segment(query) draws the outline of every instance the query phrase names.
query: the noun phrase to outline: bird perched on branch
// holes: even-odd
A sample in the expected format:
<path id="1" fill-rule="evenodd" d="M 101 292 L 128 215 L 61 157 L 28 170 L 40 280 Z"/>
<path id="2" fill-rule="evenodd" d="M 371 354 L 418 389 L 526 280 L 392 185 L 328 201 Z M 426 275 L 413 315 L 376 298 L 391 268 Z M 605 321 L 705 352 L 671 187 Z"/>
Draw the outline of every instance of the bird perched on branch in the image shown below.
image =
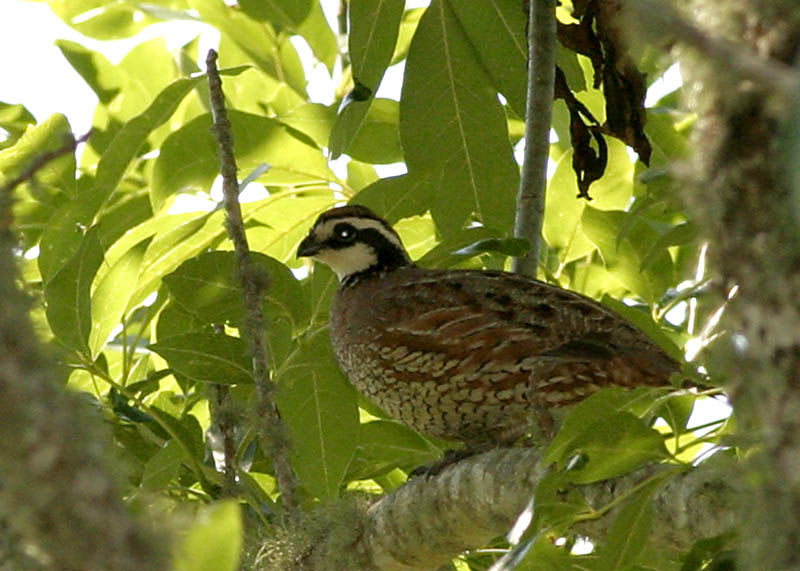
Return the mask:
<path id="1" fill-rule="evenodd" d="M 423 269 L 412 263 L 397 234 L 388 223 L 363 206 L 343 206 L 324 212 L 298 247 L 297 257 L 311 257 L 333 268 L 340 281 L 330 312 L 330 336 L 338 365 L 358 390 L 396 419 L 424 434 L 463 442 L 473 450 L 513 441 L 525 433 L 533 416 L 540 421 L 554 409 L 579 402 L 602 387 L 668 386 L 671 374 L 679 369 L 678 364 L 631 324 L 606 307 L 582 295 L 529 278 L 501 271 Z"/>

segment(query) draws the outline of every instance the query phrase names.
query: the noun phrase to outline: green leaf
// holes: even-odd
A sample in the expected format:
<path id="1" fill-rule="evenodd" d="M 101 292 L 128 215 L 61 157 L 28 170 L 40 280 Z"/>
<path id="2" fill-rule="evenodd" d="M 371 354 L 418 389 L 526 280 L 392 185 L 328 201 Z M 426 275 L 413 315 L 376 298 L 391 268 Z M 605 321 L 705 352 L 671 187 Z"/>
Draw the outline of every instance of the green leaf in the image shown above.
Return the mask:
<path id="1" fill-rule="evenodd" d="M 243 543 L 243 525 L 239 506 L 237 500 L 230 499 L 216 502 L 211 505 L 200 508 L 194 523 L 178 547 L 173 566 L 174 571 L 236 571 L 239 567 L 239 561 Z"/>
<path id="2" fill-rule="evenodd" d="M 399 467 L 407 470 L 423 464 L 432 462 L 440 456 L 440 451 L 428 441 L 412 430 L 397 422 L 385 420 L 376 420 L 361 425 L 358 448 L 347 474 L 347 480 L 357 480 L 377 477 Z"/>
<path id="3" fill-rule="evenodd" d="M 124 316 L 129 300 L 135 288 L 142 260 L 147 244 L 144 241 L 130 250 L 112 266 L 100 280 L 92 295 L 91 302 L 92 329 L 88 339 L 90 352 L 93 357 L 99 353 L 111 332 Z"/>
<path id="4" fill-rule="evenodd" d="M 605 540 L 598 548 L 599 556 L 594 569 L 598 571 L 621 571 L 630 569 L 644 549 L 652 524 L 653 510 L 651 498 L 656 489 L 663 483 L 660 479 L 655 479 L 636 492 L 624 505 L 617 514 L 610 528 Z"/>
<path id="5" fill-rule="evenodd" d="M 272 26 L 267 23 L 257 21 L 236 7 L 228 6 L 220 0 L 189 0 L 190 7 L 197 11 L 202 20 L 218 29 L 224 37 L 231 41 L 248 56 L 250 62 L 255 63 L 261 70 L 275 78 L 282 77 L 279 63 L 275 55 L 278 49 L 277 42 L 277 36 Z"/>
<path id="6" fill-rule="evenodd" d="M 379 179 L 362 190 L 353 198 L 352 203 L 367 206 L 384 217 L 390 222 L 394 222 L 402 218 L 422 214 L 427 210 L 426 206 L 434 177 L 433 173 L 426 172 L 426 177 L 411 173 L 399 176 Z"/>
<path id="7" fill-rule="evenodd" d="M 230 251 L 206 252 L 186 261 L 170 274 L 164 277 L 163 281 L 176 301 L 189 311 L 193 312 L 208 323 L 230 323 L 238 327 L 244 319 L 241 284 L 237 276 L 237 266 L 234 253 Z M 299 284 L 286 266 L 262 254 L 251 252 L 251 260 L 263 277 L 268 286 L 265 291 L 264 306 L 267 314 L 282 315 L 293 319 L 296 324 L 308 317 L 308 308 Z"/>
<path id="8" fill-rule="evenodd" d="M 527 49 L 526 26 L 526 12 L 519 3 L 500 0 L 493 0 L 485 4 L 471 0 L 446 0 L 457 16 L 477 55 L 487 71 L 491 75 L 494 86 L 505 96 L 517 116 L 524 117 L 526 109 Z"/>
<path id="9" fill-rule="evenodd" d="M 581 494 L 570 481 L 567 474 L 560 472 L 550 472 L 539 481 L 534 496 L 534 522 L 527 532 L 542 529 L 551 529 L 557 532 L 565 531 L 574 521 L 577 515 L 586 512 L 589 507 Z"/>
<path id="10" fill-rule="evenodd" d="M 60 342 L 70 349 L 88 355 L 88 340 L 92 325 L 90 289 L 96 273 L 103 260 L 103 249 L 97 237 L 97 227 L 93 227 L 84 235 L 77 252 L 52 278 L 46 285 L 44 291 L 47 319 L 53 332 Z"/>
<path id="11" fill-rule="evenodd" d="M 165 445 L 149 458 L 145 464 L 141 479 L 140 485 L 145 488 L 154 489 L 161 489 L 167 487 L 177 477 L 184 456 L 184 452 L 179 443 L 174 440 L 169 440 Z"/>
<path id="12" fill-rule="evenodd" d="M 532 539 L 532 543 L 524 557 L 514 569 L 517 571 L 563 571 L 579 569 L 573 562 L 568 551 L 564 547 L 555 545 L 551 537 L 547 534 L 539 534 Z"/>
<path id="13" fill-rule="evenodd" d="M 261 116 L 231 110 L 228 114 L 235 142 L 235 152 L 240 171 L 247 172 L 266 162 L 270 169 L 257 180 L 266 184 L 289 185 L 336 180 L 319 150 L 293 136 L 286 127 L 275 120 Z M 208 113 L 193 119 L 169 136 L 164 142 L 154 167 L 151 197 L 154 208 L 159 208 L 170 196 L 182 192 L 207 192 L 218 172 L 218 163 L 215 144 L 210 132 L 211 118 Z"/>
<path id="14" fill-rule="evenodd" d="M 649 312 L 643 311 L 641 307 L 629 306 L 610 296 L 603 296 L 602 303 L 615 311 L 643 332 L 664 351 L 679 362 L 683 361 L 683 352 L 670 337 L 666 334 L 664 329 L 657 323 L 652 318 Z"/>
<path id="15" fill-rule="evenodd" d="M 433 199 L 431 211 L 438 228 L 445 237 L 457 233 L 473 212 L 483 224 L 496 228 L 511 228 L 519 173 L 513 158 L 507 132 L 506 117 L 484 68 L 477 60 L 476 54 L 447 0 L 434 0 L 421 19 L 410 48 L 405 74 L 401 107 L 400 133 L 409 173 L 428 183 L 426 190 Z"/>
<path id="16" fill-rule="evenodd" d="M 49 5 L 53 12 L 61 18 L 65 23 L 84 35 L 99 40 L 109 40 L 125 38 L 136 34 L 142 29 L 156 20 L 143 11 L 139 9 L 135 3 L 128 3 L 110 2 L 106 0 L 48 0 Z"/>
<path id="17" fill-rule="evenodd" d="M 305 19 L 308 15 L 311 7 L 311 0 L 239 0 L 238 4 L 244 12 L 254 20 L 271 22 L 277 26 L 283 28 L 296 29 Z"/>
<path id="18" fill-rule="evenodd" d="M 221 384 L 245 384 L 252 383 L 252 363 L 246 343 L 242 339 L 226 335 L 203 333 L 189 333 L 162 339 L 156 343 L 148 345 L 148 349 L 152 350 L 166 360 L 172 370 L 194 382 L 211 382 Z"/>
<path id="19" fill-rule="evenodd" d="M 336 158 L 344 152 L 358 160 L 375 164 L 385 164 L 402 161 L 403 155 L 400 144 L 398 127 L 399 117 L 399 104 L 393 99 L 371 98 L 367 101 L 351 101 L 344 107 L 331 132 L 330 141 L 331 157 Z"/>
<path id="20" fill-rule="evenodd" d="M 163 89 L 144 111 L 126 123 L 103 153 L 97 167 L 96 185 L 100 192 L 107 196 L 116 188 L 130 163 L 140 150 L 152 131 L 161 125 L 171 117 L 180 103 L 193 89 L 202 78 L 177 79 Z"/>
<path id="21" fill-rule="evenodd" d="M 317 147 L 321 148 L 327 145 L 335 117 L 335 110 L 331 107 L 316 103 L 307 103 L 292 109 L 286 113 L 280 115 L 278 119 L 281 123 L 290 127 L 304 134 L 314 141 Z"/>
<path id="22" fill-rule="evenodd" d="M 332 73 L 334 66 L 339 54 L 339 47 L 337 37 L 331 29 L 319 2 L 313 1 L 311 7 L 311 9 L 307 18 L 300 26 L 297 31 L 306 41 L 309 45 L 315 57 L 327 67 L 328 71 Z"/>
<path id="23" fill-rule="evenodd" d="M 116 68 L 100 53 L 89 49 L 77 43 L 66 40 L 56 40 L 55 44 L 75 70 L 84 80 L 96 95 L 102 104 L 107 105 L 121 90 L 125 79 Z"/>
<path id="24" fill-rule="evenodd" d="M 585 484 L 621 476 L 651 462 L 665 459 L 669 457 L 661 434 L 649 427 L 629 412 L 620 411 L 594 417 L 588 422 L 576 428 L 574 424 L 567 430 L 561 429 L 549 446 L 546 455 L 547 462 L 556 461 L 572 483 Z"/>
<path id="25" fill-rule="evenodd" d="M 595 244 L 585 235 L 581 220 L 584 209 L 588 204 L 585 199 L 577 198 L 578 190 L 574 172 L 572 168 L 573 151 L 571 149 L 562 154 L 558 160 L 555 171 L 549 182 L 545 199 L 545 211 L 543 225 L 543 234 L 549 246 L 559 249 L 558 257 L 563 264 L 584 257 L 596 248 Z M 633 193 L 633 167 L 625 149 L 625 145 L 615 139 L 608 139 L 608 164 L 604 176 L 592 185 L 591 194 L 593 198 L 591 204 L 593 208 L 604 210 L 626 208 Z"/>
<path id="26" fill-rule="evenodd" d="M 277 374 L 279 386 L 276 402 L 289 430 L 292 466 L 297 473 L 303 486 L 313 495 L 319 498 L 335 497 L 338 492 L 354 454 L 359 430 L 359 422 L 355 391 L 346 381 L 334 362 L 327 332 L 323 330 L 307 338 L 300 340 L 298 349 Z"/>
<path id="27" fill-rule="evenodd" d="M 34 125 L 36 121 L 34 116 L 21 104 L 11 104 L 0 102 L 0 126 L 5 132 L 5 138 L 0 143 L 0 149 L 2 149 L 13 146 L 30 125 Z"/>
<path id="28" fill-rule="evenodd" d="M 672 282 L 672 260 L 665 248 L 654 255 L 649 268 L 643 268 L 643 263 L 651 244 L 657 240 L 657 233 L 642 220 L 637 220 L 621 238 L 621 230 L 629 217 L 635 215 L 620 211 L 601 211 L 586 205 L 581 216 L 581 224 L 585 234 L 600 250 L 606 268 L 620 283 L 650 304 L 655 302 Z"/>
<path id="29" fill-rule="evenodd" d="M 376 90 L 393 54 L 404 9 L 404 0 L 380 0 L 376 2 L 353 2 L 349 4 L 348 16 L 350 25 L 348 38 L 353 78 L 357 85 L 366 86 L 372 95 Z"/>

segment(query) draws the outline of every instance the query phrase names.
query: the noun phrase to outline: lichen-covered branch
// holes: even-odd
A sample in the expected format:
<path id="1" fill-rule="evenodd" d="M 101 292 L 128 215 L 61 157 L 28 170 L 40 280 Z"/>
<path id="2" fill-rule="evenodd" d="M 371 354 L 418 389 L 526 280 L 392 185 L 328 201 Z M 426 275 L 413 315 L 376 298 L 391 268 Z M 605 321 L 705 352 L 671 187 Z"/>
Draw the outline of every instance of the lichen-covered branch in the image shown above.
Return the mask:
<path id="1" fill-rule="evenodd" d="M 262 301 L 263 293 L 268 283 L 268 277 L 257 270 L 251 259 L 238 199 L 239 189 L 231 128 L 226 112 L 221 80 L 216 66 L 217 52 L 209 49 L 206 61 L 212 111 L 214 125 L 212 129 L 217 145 L 221 176 L 223 180 L 223 194 L 226 213 L 226 230 L 233 245 L 243 292 L 245 311 L 245 325 L 243 335 L 248 342 L 253 360 L 253 370 L 258 398 L 257 416 L 261 423 L 260 435 L 265 448 L 272 461 L 283 504 L 289 516 L 296 510 L 297 504 L 295 479 L 289 462 L 288 439 L 285 426 L 281 421 L 274 399 L 275 386 L 270 377 Z"/>
<path id="2" fill-rule="evenodd" d="M 800 240 L 800 233 L 792 206 L 798 181 L 792 179 L 784 128 L 796 102 L 798 79 L 797 63 L 800 52 L 800 15 L 795 2 L 783 0 L 751 0 L 717 3 L 695 0 L 684 3 L 679 17 L 663 2 L 641 1 L 641 18 L 658 18 L 639 28 L 659 38 L 670 33 L 678 54 L 691 108 L 698 116 L 692 139 L 691 169 L 687 169 L 685 201 L 710 246 L 711 265 L 723 287 L 716 292 L 720 303 L 735 284 L 739 292 L 727 306 L 722 327 L 728 334 L 708 348 L 708 371 L 728 380 L 726 390 L 734 406 L 738 426 L 749 442 L 759 442 L 743 459 L 738 476 L 747 484 L 741 496 L 742 518 L 737 569 L 800 569 L 800 409 Z"/>
<path id="3" fill-rule="evenodd" d="M 120 499 L 121 491 L 110 464 L 113 455 L 100 413 L 87 400 L 58 386 L 29 319 L 30 299 L 16 286 L 17 260 L 13 253 L 16 244 L 8 223 L 11 197 L 7 191 L 15 185 L 9 185 L 0 196 L 0 435 L 0 533 L 12 533 L 33 550 L 21 549 L 29 554 L 34 552 L 41 567 L 55 569 L 118 570 L 167 569 L 167 557 L 163 543 L 135 522 Z M 18 182 L 30 179 L 48 160 L 36 160 L 37 168 L 28 168 Z M 59 154 L 75 148 L 71 141 Z M 52 152 L 47 154 L 51 160 L 59 153 Z"/>
<path id="4" fill-rule="evenodd" d="M 543 218 L 549 151 L 549 135 L 551 124 L 555 66 L 556 32 L 555 3 L 550 0 L 530 0 L 528 28 L 528 69 L 525 128 L 525 150 L 517 198 L 514 237 L 528 239 L 530 248 L 526 254 L 513 260 L 513 271 L 531 277 L 537 276 L 540 236 Z"/>
<path id="5" fill-rule="evenodd" d="M 461 461 L 432 478 L 414 478 L 393 493 L 385 496 L 359 515 L 353 507 L 319 515 L 313 525 L 288 531 L 294 541 L 301 537 L 305 545 L 274 549 L 288 555 L 268 568 L 305 570 L 352 569 L 391 571 L 417 571 L 437 569 L 465 550 L 486 545 L 491 539 L 507 532 L 528 502 L 546 470 L 539 465 L 539 453 L 532 449 L 504 449 L 493 451 Z M 730 529 L 734 524 L 736 493 L 728 481 L 729 476 L 711 463 L 671 477 L 653 496 L 654 513 L 651 539 L 656 545 L 685 550 L 696 540 L 717 535 Z M 597 510 L 628 494 L 638 484 L 650 477 L 660 467 L 652 466 L 623 477 L 579 487 L 589 505 Z M 604 538 L 615 514 L 613 509 L 602 517 L 577 524 L 570 530 L 589 537 Z"/>

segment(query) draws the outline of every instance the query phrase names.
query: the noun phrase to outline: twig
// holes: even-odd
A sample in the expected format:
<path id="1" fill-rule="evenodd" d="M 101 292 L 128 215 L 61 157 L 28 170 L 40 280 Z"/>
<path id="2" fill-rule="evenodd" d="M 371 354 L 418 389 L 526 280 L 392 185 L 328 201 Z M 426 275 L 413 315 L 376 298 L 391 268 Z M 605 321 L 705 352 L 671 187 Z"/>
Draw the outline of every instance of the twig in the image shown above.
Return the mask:
<path id="1" fill-rule="evenodd" d="M 263 312 L 261 303 L 263 290 L 267 287 L 268 277 L 258 272 L 251 262 L 238 197 L 237 168 L 233 152 L 233 140 L 230 123 L 227 117 L 221 83 L 216 63 L 218 53 L 213 49 L 208 52 L 206 60 L 211 105 L 214 124 L 212 130 L 217 145 L 221 176 L 223 180 L 223 199 L 226 212 L 226 230 L 233 244 L 239 275 L 242 285 L 245 310 L 245 320 L 243 333 L 249 344 L 253 362 L 253 369 L 258 399 L 257 414 L 262 423 L 260 433 L 263 445 L 272 460 L 277 484 L 280 491 L 286 516 L 291 518 L 297 509 L 296 485 L 289 461 L 288 440 L 285 426 L 281 420 L 274 400 L 275 386 L 269 375 L 268 359 Z"/>
<path id="2" fill-rule="evenodd" d="M 0 195 L 5 195 L 21 184 L 33 178 L 38 171 L 51 161 L 61 156 L 74 151 L 78 145 L 86 141 L 91 136 L 92 132 L 91 130 L 76 139 L 71 138 L 58 148 L 43 153 L 36 156 L 22 173 L 10 180 L 0 188 Z"/>
<path id="3" fill-rule="evenodd" d="M 529 0 L 528 40 L 528 72 L 525 129 L 525 151 L 517 200 L 514 234 L 516 238 L 525 238 L 530 242 L 530 248 L 526 254 L 511 261 L 513 271 L 534 278 L 537 272 L 540 236 L 544 209 L 544 200 L 547 181 L 547 170 L 554 84 L 556 28 L 555 5 L 551 0 Z"/>

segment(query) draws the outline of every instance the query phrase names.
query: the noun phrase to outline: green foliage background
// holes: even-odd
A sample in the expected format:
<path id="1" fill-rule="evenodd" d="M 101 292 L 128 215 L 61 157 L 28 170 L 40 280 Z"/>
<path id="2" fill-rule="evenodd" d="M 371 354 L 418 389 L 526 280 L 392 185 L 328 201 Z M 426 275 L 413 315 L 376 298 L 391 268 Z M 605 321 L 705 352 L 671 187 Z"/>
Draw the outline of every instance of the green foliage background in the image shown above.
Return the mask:
<path id="1" fill-rule="evenodd" d="M 316 0 L 243 0 L 231 7 L 219 0 L 49 1 L 60 18 L 88 37 L 107 40 L 132 36 L 153 22 L 196 17 L 219 31 L 220 62 L 241 176 L 265 191 L 242 206 L 249 242 L 271 284 L 265 300 L 272 377 L 279 386 L 278 406 L 290 432 L 292 461 L 307 507 L 355 488 L 381 494 L 403 483 L 409 470 L 438 456 L 447 443 L 433 442 L 389 419 L 357 395 L 336 368 L 328 343 L 325 321 L 336 277 L 319 265 L 307 277 L 293 252 L 317 215 L 343 200 L 368 205 L 395 224 L 413 257 L 428 266 L 503 268 L 521 245 L 511 238 L 519 170 L 512 151 L 521 137 L 525 87 L 525 16 L 517 1 L 433 0 L 429 8 L 405 10 L 403 1 L 351 2 L 346 55 Z M 204 504 L 220 497 L 222 478 L 211 456 L 217 452 L 208 401 L 217 384 L 229 386 L 240 482 L 236 493 L 248 519 L 270 526 L 279 500 L 269 461 L 257 444 L 250 359 L 238 332 L 243 316 L 223 212 L 209 194 L 218 172 L 206 86 L 196 40 L 171 53 L 160 38 L 140 43 L 117 64 L 75 42 L 56 41 L 65 58 L 98 96 L 92 134 L 79 156 L 58 157 L 16 192 L 13 218 L 23 252 L 39 251 L 20 260 L 25 287 L 41 301 L 32 314 L 42 337 L 59 356 L 64 384 L 93 398 L 111 425 L 131 503 L 207 512 L 187 537 L 175 564 L 181 569 L 234 569 L 242 535 L 235 503 Z M 540 278 L 609 302 L 675 355 L 691 337 L 696 338 L 711 310 L 696 293 L 704 276 L 696 274 L 699 246 L 694 227 L 683 211 L 668 166 L 684 157 L 691 120 L 673 92 L 647 110 L 646 133 L 654 149 L 649 168 L 634 159 L 621 141 L 607 136 L 609 157 L 605 175 L 591 187 L 592 201 L 577 198 L 566 105 L 555 102 L 551 154 L 555 167 L 548 186 Z M 562 473 L 561 482 L 586 483 L 620 475 L 646 462 L 659 461 L 670 467 L 654 482 L 660 484 L 695 455 L 696 444 L 686 428 L 694 397 L 649 391 L 628 393 L 610 391 L 581 406 L 548 450 L 548 458 L 562 467 L 578 451 L 588 459 L 585 468 Z M 681 568 L 682 554 L 645 551 L 651 485 L 636 492 L 591 557 L 596 569 L 621 569 L 646 559 L 662 568 Z M 57 114 L 37 124 L 23 106 L 7 102 L 0 107 L 0 124 L 8 133 L 0 157 L 3 180 L 17 176 L 35 156 L 62 145 L 73 134 L 66 118 Z M 606 103 L 588 58 L 560 47 L 557 57 L 577 97 L 602 123 Z M 580 501 L 555 504 L 559 482 L 546 482 L 536 494 L 538 528 L 562 534 L 590 508 Z M 292 38 L 300 38 L 329 73 L 341 65 L 341 83 L 331 106 L 309 102 L 307 75 Z M 373 97 L 388 65 L 406 64 L 400 101 Z M 540 558 L 568 567 L 583 559 L 537 539 L 527 557 L 532 569 Z M 635 61 L 651 83 L 673 62 L 644 49 Z M 186 194 L 209 199 L 204 211 L 177 210 L 176 199 Z M 380 179 L 374 166 L 404 162 L 406 174 Z M 458 562 L 462 569 L 483 567 L 479 556 Z M 658 432 L 648 424 L 659 415 L 670 427 Z M 571 22 L 569 1 L 557 11 L 562 22 Z M 346 167 L 331 167 L 330 158 L 347 156 Z M 207 525 L 217 525 L 214 541 L 204 540 Z"/>

